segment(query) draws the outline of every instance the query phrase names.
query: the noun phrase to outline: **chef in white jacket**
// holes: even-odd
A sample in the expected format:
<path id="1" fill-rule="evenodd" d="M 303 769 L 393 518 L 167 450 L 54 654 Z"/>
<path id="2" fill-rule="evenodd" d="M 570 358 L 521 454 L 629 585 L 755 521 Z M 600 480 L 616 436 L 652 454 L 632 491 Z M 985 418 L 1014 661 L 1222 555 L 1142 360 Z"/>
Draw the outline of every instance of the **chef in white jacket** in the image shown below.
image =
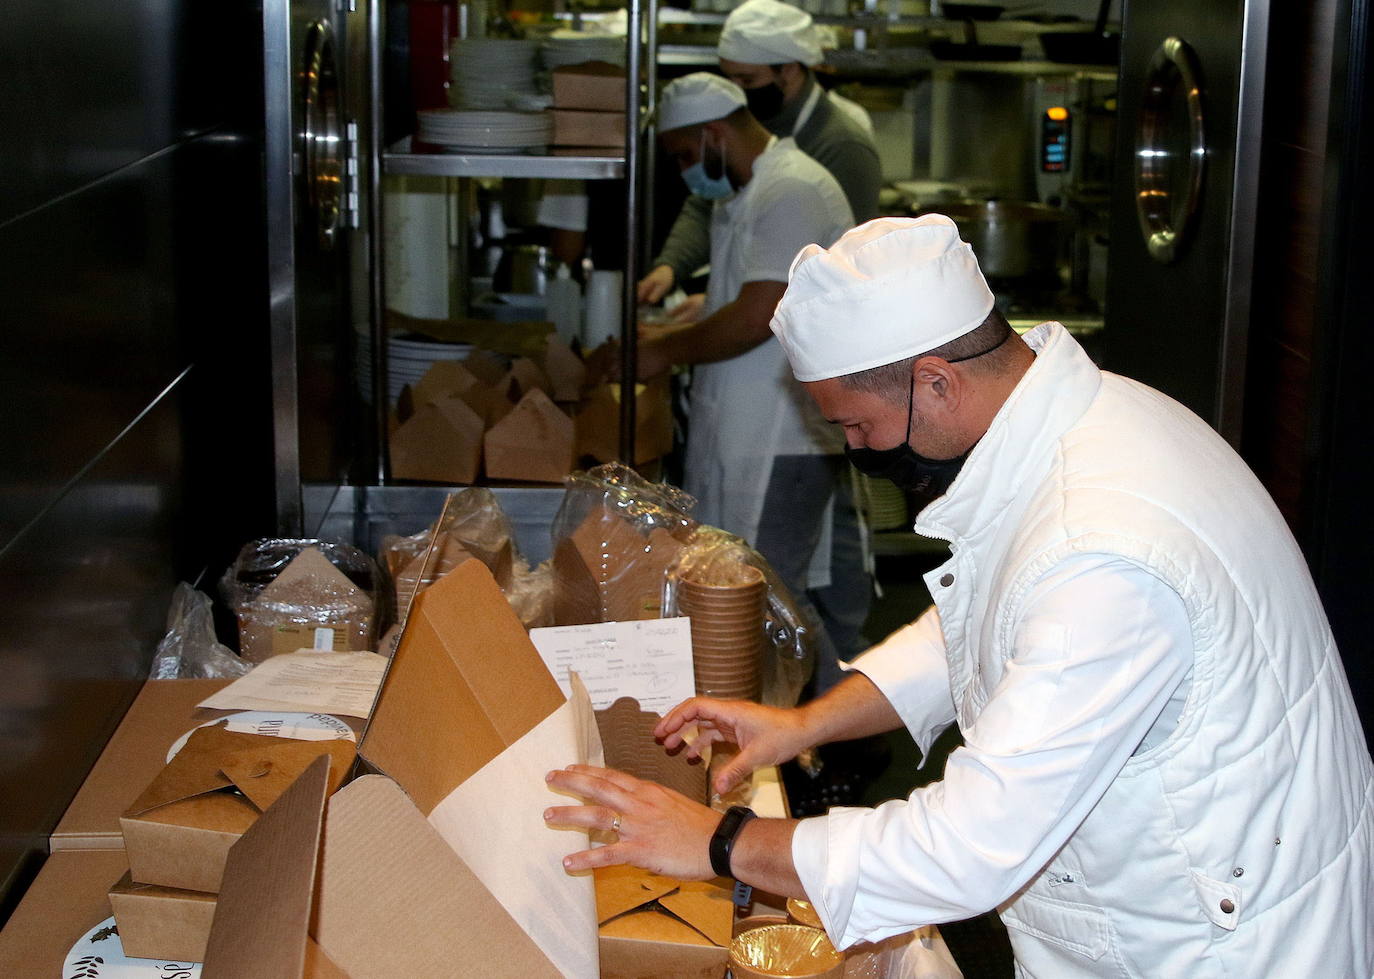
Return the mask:
<path id="1" fill-rule="evenodd" d="M 956 720 L 966 742 L 949 757 L 943 780 L 873 809 L 842 809 L 801 821 L 724 816 L 658 787 L 603 768 L 550 772 L 550 781 L 588 804 L 549 810 L 551 823 L 618 829 L 619 842 L 567 856 L 568 870 L 625 862 L 689 879 L 723 872 L 776 893 L 809 897 L 838 947 L 997 908 L 1008 928 L 1020 976 L 1372 976 L 1374 969 L 1369 883 L 1374 876 L 1374 772 L 1333 640 L 1303 557 L 1268 495 L 1230 447 L 1196 416 L 1158 391 L 1098 369 L 1061 325 L 1047 322 L 1020 339 L 1005 326 L 968 247 L 946 217 L 870 221 L 827 249 L 812 245 L 798 256 L 772 324 L 796 375 L 830 420 L 843 427 L 854 463 L 925 495 L 916 531 L 952 542 L 951 559 L 925 577 L 935 606 L 854 663 L 852 675 L 824 697 L 793 711 L 695 698 L 672 710 L 657 731 L 671 750 L 693 723 L 702 731 L 689 753 L 720 740 L 740 745 L 739 757 L 718 776 L 717 790 L 816 743 L 906 726 L 923 748 Z"/>

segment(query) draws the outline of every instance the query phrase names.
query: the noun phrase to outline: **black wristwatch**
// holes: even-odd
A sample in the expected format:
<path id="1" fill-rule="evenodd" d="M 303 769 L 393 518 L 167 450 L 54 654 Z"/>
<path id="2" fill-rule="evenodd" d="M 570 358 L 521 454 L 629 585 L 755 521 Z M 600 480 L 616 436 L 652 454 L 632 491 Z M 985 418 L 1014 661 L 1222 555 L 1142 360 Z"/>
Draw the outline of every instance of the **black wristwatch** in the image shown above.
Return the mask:
<path id="1" fill-rule="evenodd" d="M 720 877 L 734 877 L 731 868 L 731 854 L 739 833 L 745 824 L 756 817 L 756 813 L 747 807 L 736 805 L 729 808 L 721 819 L 709 842 L 709 857 L 713 871 Z"/>

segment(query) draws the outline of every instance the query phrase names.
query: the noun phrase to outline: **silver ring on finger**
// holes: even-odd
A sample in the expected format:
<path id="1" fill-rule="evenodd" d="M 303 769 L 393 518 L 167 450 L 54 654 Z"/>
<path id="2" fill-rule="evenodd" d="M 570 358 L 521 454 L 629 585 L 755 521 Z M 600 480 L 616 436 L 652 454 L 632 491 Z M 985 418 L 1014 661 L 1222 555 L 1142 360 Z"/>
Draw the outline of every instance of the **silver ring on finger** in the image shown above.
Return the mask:
<path id="1" fill-rule="evenodd" d="M 610 829 L 613 832 L 619 833 L 621 826 L 621 817 L 619 813 L 613 813 L 613 817 L 611 822 Z"/>

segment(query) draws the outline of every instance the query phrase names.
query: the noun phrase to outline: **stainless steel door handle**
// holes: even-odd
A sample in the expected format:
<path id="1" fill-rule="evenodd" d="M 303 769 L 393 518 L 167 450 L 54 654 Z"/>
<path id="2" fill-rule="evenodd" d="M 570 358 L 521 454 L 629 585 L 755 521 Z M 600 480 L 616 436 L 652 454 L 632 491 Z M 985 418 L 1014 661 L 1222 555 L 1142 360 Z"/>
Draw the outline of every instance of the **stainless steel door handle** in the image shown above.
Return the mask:
<path id="1" fill-rule="evenodd" d="M 332 31 L 327 21 L 318 21 L 310 25 L 306 34 L 301 75 L 302 107 L 300 141 L 304 198 L 316 230 L 319 246 L 327 250 L 333 247 L 342 219 L 344 197 L 345 161 L 344 135 L 339 103 L 340 96 Z"/>
<path id="2" fill-rule="evenodd" d="M 1135 148 L 1135 195 L 1140 228 L 1150 257 L 1164 265 L 1175 260 L 1193 229 L 1200 208 L 1207 153 L 1204 109 L 1201 90 L 1199 62 L 1192 48 L 1181 38 L 1170 36 L 1156 50 L 1147 69 Z M 1186 118 L 1186 134 L 1181 132 L 1180 121 L 1172 110 L 1181 94 Z M 1187 150 L 1180 153 L 1171 137 L 1184 136 Z M 1180 173 L 1178 169 L 1186 155 L 1186 171 Z"/>

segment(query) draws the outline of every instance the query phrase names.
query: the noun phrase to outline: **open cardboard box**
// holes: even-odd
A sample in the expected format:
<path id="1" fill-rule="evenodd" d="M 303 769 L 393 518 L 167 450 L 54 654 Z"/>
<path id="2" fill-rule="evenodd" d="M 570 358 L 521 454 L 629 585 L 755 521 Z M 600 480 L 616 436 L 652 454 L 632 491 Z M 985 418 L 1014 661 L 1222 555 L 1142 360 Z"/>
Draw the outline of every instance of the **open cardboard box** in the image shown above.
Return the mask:
<path id="1" fill-rule="evenodd" d="M 484 564 L 468 561 L 418 595 L 359 748 L 363 774 L 327 799 L 322 762 L 314 764 L 246 834 L 230 853 L 206 960 L 206 974 L 296 976 L 323 959 L 352 979 L 386 979 L 405 974 L 598 977 L 608 937 L 600 937 L 593 879 L 562 872 L 561 855 L 586 846 L 582 833 L 547 829 L 542 808 L 565 801 L 545 787 L 544 772 L 577 761 L 600 761 L 597 729 L 585 691 L 565 699 Z M 680 976 L 674 956 L 681 949 L 714 958 L 717 975 L 727 959 L 724 947 L 672 942 L 662 935 L 661 911 L 652 907 L 638 938 L 613 935 L 614 942 L 644 941 L 633 953 L 643 975 Z"/>
<path id="2" fill-rule="evenodd" d="M 199 728 L 119 819 L 134 882 L 211 893 L 218 892 L 229 848 L 319 755 L 329 756 L 331 786 L 340 784 L 353 763 L 355 750 L 351 741 L 304 741 L 233 732 L 218 725 Z"/>

